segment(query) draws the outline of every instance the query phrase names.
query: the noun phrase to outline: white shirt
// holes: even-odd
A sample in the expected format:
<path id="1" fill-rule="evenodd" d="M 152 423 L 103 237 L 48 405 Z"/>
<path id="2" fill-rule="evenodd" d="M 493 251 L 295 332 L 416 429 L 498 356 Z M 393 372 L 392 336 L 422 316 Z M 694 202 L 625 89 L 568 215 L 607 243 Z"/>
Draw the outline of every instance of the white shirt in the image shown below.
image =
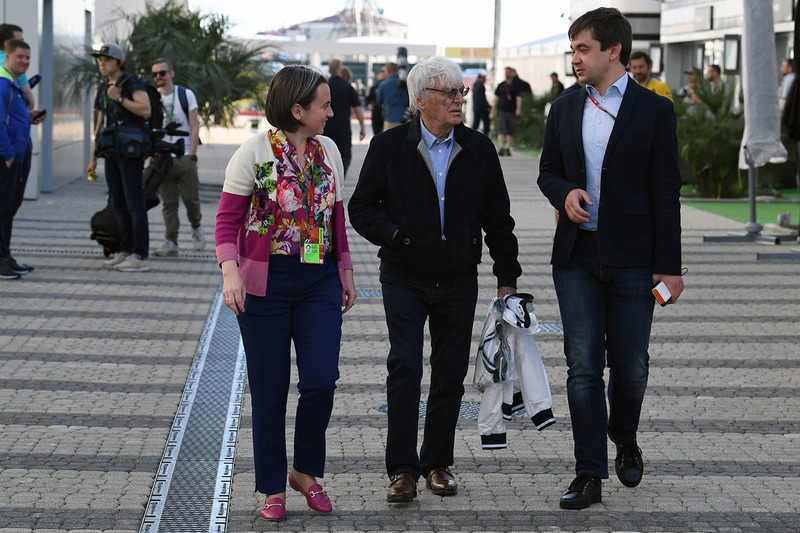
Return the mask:
<path id="1" fill-rule="evenodd" d="M 164 126 L 171 122 L 178 122 L 180 126 L 179 130 L 191 133 L 191 129 L 188 117 L 183 111 L 178 94 L 178 86 L 174 85 L 172 93 L 166 95 L 162 94 L 161 96 L 164 108 Z M 191 136 L 168 136 L 164 136 L 164 140 L 171 143 L 183 138 L 185 145 L 185 155 L 190 154 Z M 197 100 L 195 94 L 187 87 L 186 94 L 189 112 L 198 108 Z"/>
<path id="2" fill-rule="evenodd" d="M 795 72 L 790 72 L 782 77 L 778 92 L 780 109 L 782 110 L 784 107 L 786 99 L 788 98 L 791 86 L 795 78 Z"/>
<path id="3" fill-rule="evenodd" d="M 603 96 L 591 85 L 586 86 L 587 95 L 583 111 L 582 134 L 586 168 L 586 191 L 592 200 L 593 206 L 586 205 L 582 206 L 590 215 L 589 222 L 579 225 L 581 229 L 593 231 L 597 228 L 600 199 L 603 164 L 608 141 L 616 120 L 611 115 L 617 117 L 629 78 L 625 72 L 615 83 L 611 85 Z M 592 100 L 591 95 L 605 111 L 601 110 Z"/>

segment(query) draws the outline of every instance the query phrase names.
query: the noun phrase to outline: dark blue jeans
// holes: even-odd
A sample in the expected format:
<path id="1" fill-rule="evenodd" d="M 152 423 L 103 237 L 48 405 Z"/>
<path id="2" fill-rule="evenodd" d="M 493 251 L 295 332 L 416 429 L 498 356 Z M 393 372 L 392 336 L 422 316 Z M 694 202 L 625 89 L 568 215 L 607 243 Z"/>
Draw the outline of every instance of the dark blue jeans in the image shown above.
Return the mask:
<path id="1" fill-rule="evenodd" d="M 105 175 L 111 201 L 115 214 L 120 234 L 120 252 L 136 254 L 143 258 L 147 258 L 149 253 L 149 232 L 147 212 L 143 187 L 143 159 L 135 159 L 120 157 L 114 157 L 105 159 Z"/>
<path id="2" fill-rule="evenodd" d="M 339 374 L 338 367 L 342 320 L 341 305 L 342 287 L 335 258 L 328 254 L 323 265 L 301 264 L 297 256 L 270 255 L 267 294 L 263 297 L 246 294 L 245 311 L 237 316 L 246 355 L 252 410 L 256 490 L 270 495 L 285 491 L 287 477 L 286 410 L 291 371 L 291 342 L 295 345 L 299 395 L 294 426 L 294 453 L 293 466 L 297 471 L 317 477 L 323 477 L 326 453 L 325 435 L 333 407 L 334 392 Z"/>
<path id="3" fill-rule="evenodd" d="M 426 475 L 434 468 L 453 465 L 455 431 L 464 391 L 463 383 L 469 366 L 472 341 L 471 337 L 477 296 L 477 279 L 450 288 L 433 288 L 417 286 L 382 273 L 381 277 L 384 305 L 390 344 L 387 366 L 388 427 L 386 453 L 386 468 L 390 477 L 405 472 L 417 477 Z M 429 392 L 422 447 L 417 455 L 417 441 L 423 360 L 424 326 L 428 319 L 432 347 Z"/>
<path id="4" fill-rule="evenodd" d="M 568 265 L 553 267 L 553 277 L 564 328 L 564 348 L 568 367 L 567 390 L 572 426 L 577 475 L 586 474 L 602 478 L 608 478 L 607 435 L 614 443 L 623 443 L 635 437 L 648 378 L 648 348 L 653 314 L 652 271 L 647 268 L 612 268 L 600 264 L 596 241 L 579 235 Z M 605 366 L 609 367 L 607 409 L 603 374 Z"/>

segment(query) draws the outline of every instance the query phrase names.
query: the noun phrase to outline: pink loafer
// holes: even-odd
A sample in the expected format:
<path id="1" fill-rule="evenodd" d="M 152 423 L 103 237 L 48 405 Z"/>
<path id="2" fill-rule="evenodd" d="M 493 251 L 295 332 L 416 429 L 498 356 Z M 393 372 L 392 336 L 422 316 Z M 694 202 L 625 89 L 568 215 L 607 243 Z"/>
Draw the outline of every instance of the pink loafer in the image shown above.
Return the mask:
<path id="1" fill-rule="evenodd" d="M 275 497 L 266 501 L 260 513 L 262 518 L 269 521 L 284 521 L 286 512 L 284 501 L 277 497 Z"/>
<path id="2" fill-rule="evenodd" d="M 319 484 L 312 485 L 307 493 L 303 489 L 293 476 L 293 470 L 289 475 L 288 479 L 290 487 L 304 495 L 306 498 L 309 508 L 317 512 L 324 513 L 328 513 L 332 511 L 332 504 L 326 493 Z"/>

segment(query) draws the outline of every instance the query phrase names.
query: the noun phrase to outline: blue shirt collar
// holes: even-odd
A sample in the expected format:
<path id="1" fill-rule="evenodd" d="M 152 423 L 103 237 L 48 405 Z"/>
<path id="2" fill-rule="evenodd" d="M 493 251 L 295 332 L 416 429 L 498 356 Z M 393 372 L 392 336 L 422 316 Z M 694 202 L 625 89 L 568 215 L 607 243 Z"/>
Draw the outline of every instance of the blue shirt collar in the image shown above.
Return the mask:
<path id="1" fill-rule="evenodd" d="M 452 140 L 453 136 L 454 128 L 451 129 L 448 135 L 444 140 L 440 140 L 429 131 L 425 126 L 422 120 L 420 119 L 421 132 L 421 136 L 423 141 L 428 149 L 432 148 L 435 142 L 440 141 L 438 142 L 446 143 Z"/>
<path id="2" fill-rule="evenodd" d="M 611 85 L 607 91 L 606 96 L 610 96 L 608 91 L 613 91 L 614 87 L 620 96 L 624 96 L 627 87 L 628 81 L 630 77 L 627 72 L 624 72 L 622 76 Z M 591 85 L 587 85 L 586 90 L 590 92 L 595 97 L 599 96 L 599 92 Z"/>

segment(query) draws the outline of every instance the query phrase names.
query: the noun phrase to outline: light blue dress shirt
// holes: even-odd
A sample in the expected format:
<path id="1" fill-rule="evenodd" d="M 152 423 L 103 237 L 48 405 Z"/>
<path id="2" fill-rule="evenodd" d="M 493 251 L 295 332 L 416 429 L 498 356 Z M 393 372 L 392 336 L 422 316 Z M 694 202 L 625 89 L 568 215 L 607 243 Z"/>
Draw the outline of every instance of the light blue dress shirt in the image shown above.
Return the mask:
<path id="1" fill-rule="evenodd" d="M 454 143 L 453 140 L 453 128 L 444 140 L 437 139 L 425 126 L 424 123 L 420 119 L 422 141 L 427 148 L 432 164 L 440 211 L 440 222 L 442 234 L 443 234 L 445 189 L 447 170 Z"/>
<path id="2" fill-rule="evenodd" d="M 603 96 L 591 85 L 586 86 L 587 95 L 583 111 L 582 130 L 582 136 L 586 168 L 586 191 L 592 200 L 593 206 L 584 205 L 583 209 L 590 213 L 590 221 L 580 225 L 581 229 L 593 231 L 597 230 L 598 216 L 600 200 L 603 163 L 609 138 L 615 123 L 614 117 L 618 115 L 629 77 L 626 72 L 615 83 L 611 85 Z M 601 110 L 592 100 L 589 96 L 593 97 L 605 111 Z"/>

